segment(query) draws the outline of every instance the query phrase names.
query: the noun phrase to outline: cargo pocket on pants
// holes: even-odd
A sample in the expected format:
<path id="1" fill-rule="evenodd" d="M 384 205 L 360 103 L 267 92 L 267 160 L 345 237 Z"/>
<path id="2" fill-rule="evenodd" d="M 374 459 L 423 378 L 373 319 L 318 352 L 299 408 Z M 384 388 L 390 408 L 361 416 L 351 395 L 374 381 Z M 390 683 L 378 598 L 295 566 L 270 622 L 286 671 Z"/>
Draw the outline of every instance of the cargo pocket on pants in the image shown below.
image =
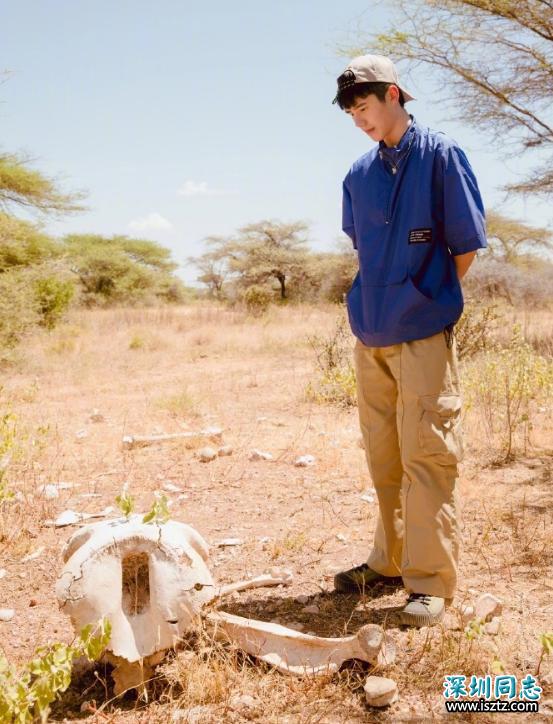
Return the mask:
<path id="1" fill-rule="evenodd" d="M 460 421 L 461 415 L 461 399 L 459 395 L 454 393 L 441 393 L 443 394 L 420 396 L 419 402 L 422 409 L 419 421 L 419 445 L 424 452 L 432 456 L 439 464 L 452 465 L 462 460 L 463 454 L 462 434 Z"/>

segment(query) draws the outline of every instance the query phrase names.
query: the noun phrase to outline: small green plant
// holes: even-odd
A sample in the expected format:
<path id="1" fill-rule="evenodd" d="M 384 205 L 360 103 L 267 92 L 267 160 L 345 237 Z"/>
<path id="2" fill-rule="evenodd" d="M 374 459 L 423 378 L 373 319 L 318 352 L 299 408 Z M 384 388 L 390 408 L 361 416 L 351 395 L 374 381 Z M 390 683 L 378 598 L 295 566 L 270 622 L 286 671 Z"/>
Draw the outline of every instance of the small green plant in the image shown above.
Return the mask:
<path id="1" fill-rule="evenodd" d="M 485 623 L 481 618 L 476 618 L 471 620 L 464 630 L 465 635 L 468 640 L 472 640 L 480 636 L 484 633 L 484 629 Z"/>
<path id="2" fill-rule="evenodd" d="M 37 301 L 38 312 L 40 316 L 40 324 L 48 329 L 53 329 L 66 311 L 74 295 L 75 289 L 74 285 L 70 281 L 61 279 L 54 277 L 45 277 L 35 280 L 35 293 Z"/>
<path id="3" fill-rule="evenodd" d="M 340 317 L 337 322 L 333 331 L 329 337 L 314 336 L 308 338 L 308 342 L 315 352 L 319 377 L 314 381 L 309 382 L 306 388 L 306 398 L 321 404 L 331 404 L 343 407 L 355 406 L 357 401 L 355 371 L 352 363 L 351 336 L 344 317 Z"/>
<path id="4" fill-rule="evenodd" d="M 120 494 L 115 498 L 116 502 L 119 508 L 125 516 L 128 519 L 131 514 L 134 510 L 135 501 L 128 491 L 128 487 L 125 483 Z"/>
<path id="5" fill-rule="evenodd" d="M 532 426 L 532 420 L 536 405 L 549 399 L 553 388 L 553 365 L 552 361 L 538 355 L 522 336 L 520 325 L 515 325 L 509 342 L 504 348 L 497 345 L 478 356 L 467 365 L 464 372 L 464 388 L 468 407 L 476 407 L 481 413 L 486 430 L 491 440 L 498 435 L 503 462 L 507 462 L 514 457 L 515 445 L 518 436 L 522 435 L 523 448 L 526 453 Z"/>
<path id="6" fill-rule="evenodd" d="M 133 350 L 142 349 L 145 347 L 145 340 L 139 334 L 135 333 L 132 337 L 129 343 L 129 349 Z"/>
<path id="7" fill-rule="evenodd" d="M 541 665 L 544 658 L 553 654 L 553 631 L 552 631 L 541 634 L 539 637 L 540 642 L 542 646 L 540 657 L 537 668 L 536 675 L 539 675 Z"/>
<path id="8" fill-rule="evenodd" d="M 81 630 L 80 634 L 72 644 L 54 643 L 36 649 L 34 658 L 19 671 L 0 653 L 0 722 L 19 724 L 35 721 L 47 722 L 51 704 L 57 696 L 69 687 L 73 662 L 76 657 L 85 656 L 91 661 L 97 660 L 107 645 L 111 635 L 111 623 L 103 618 L 96 626 L 88 625 Z"/>
<path id="9" fill-rule="evenodd" d="M 167 497 L 163 494 L 156 492 L 154 502 L 149 512 L 145 514 L 142 520 L 143 523 L 154 523 L 160 525 L 165 523 L 169 520 L 170 516 Z"/>

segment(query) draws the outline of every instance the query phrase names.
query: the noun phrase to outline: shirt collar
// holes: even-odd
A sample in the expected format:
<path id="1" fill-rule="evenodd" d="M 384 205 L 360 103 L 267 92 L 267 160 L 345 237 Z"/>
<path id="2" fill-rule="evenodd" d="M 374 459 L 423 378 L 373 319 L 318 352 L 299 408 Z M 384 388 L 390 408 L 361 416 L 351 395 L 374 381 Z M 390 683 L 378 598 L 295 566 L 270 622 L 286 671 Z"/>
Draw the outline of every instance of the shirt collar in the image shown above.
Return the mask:
<path id="1" fill-rule="evenodd" d="M 389 147 L 381 140 L 379 143 L 379 154 L 381 158 L 386 157 L 392 160 L 400 160 L 408 151 L 415 136 L 417 128 L 417 124 L 415 118 L 410 114 L 411 123 L 404 133 L 397 145 L 393 147 Z"/>

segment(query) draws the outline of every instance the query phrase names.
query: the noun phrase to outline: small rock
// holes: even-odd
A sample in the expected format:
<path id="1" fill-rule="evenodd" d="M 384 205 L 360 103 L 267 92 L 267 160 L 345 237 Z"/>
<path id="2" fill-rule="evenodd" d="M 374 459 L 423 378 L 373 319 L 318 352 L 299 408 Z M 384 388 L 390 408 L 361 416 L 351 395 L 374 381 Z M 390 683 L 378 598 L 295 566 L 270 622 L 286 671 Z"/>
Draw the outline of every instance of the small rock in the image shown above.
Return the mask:
<path id="1" fill-rule="evenodd" d="M 54 499 L 59 497 L 59 490 L 57 486 L 52 484 L 48 484 L 40 487 L 43 489 L 40 491 L 45 499 L 49 500 Z"/>
<path id="2" fill-rule="evenodd" d="M 87 430 L 83 429 L 81 429 L 75 433 L 76 438 L 79 439 L 83 439 L 87 437 L 89 435 L 88 434 Z"/>
<path id="3" fill-rule="evenodd" d="M 229 702 L 231 708 L 237 711 L 250 710 L 256 707 L 256 701 L 252 695 L 246 694 L 237 694 L 232 696 Z"/>
<path id="4" fill-rule="evenodd" d="M 307 604 L 310 599 L 310 597 L 306 595 L 302 594 L 296 597 L 296 601 L 301 604 L 303 605 Z"/>
<path id="5" fill-rule="evenodd" d="M 0 621 L 2 621 L 7 622 L 12 620 L 15 614 L 15 613 L 14 609 L 0 609 Z"/>
<path id="6" fill-rule="evenodd" d="M 384 707 L 390 705 L 398 699 L 398 688 L 395 681 L 385 677 L 373 676 L 369 676 L 366 680 L 364 687 L 366 700 L 369 705 L 375 707 Z"/>
<path id="7" fill-rule="evenodd" d="M 244 541 L 242 539 L 238 538 L 229 538 L 219 541 L 217 544 L 218 547 L 236 546 L 243 545 Z"/>
<path id="8" fill-rule="evenodd" d="M 198 457 L 201 462 L 209 462 L 217 458 L 217 451 L 210 447 L 204 447 L 199 450 L 197 454 Z"/>
<path id="9" fill-rule="evenodd" d="M 502 609 L 502 602 L 499 598 L 489 593 L 485 593 L 476 601 L 475 608 L 475 617 L 485 621 L 490 621 L 494 617 L 501 615 Z"/>
<path id="10" fill-rule="evenodd" d="M 342 542 L 346 542 L 347 540 L 346 536 L 342 533 L 338 533 L 337 535 L 336 533 L 336 539 Z"/>
<path id="11" fill-rule="evenodd" d="M 539 682 L 544 684 L 547 685 L 553 685 L 553 669 L 552 671 L 543 676 L 539 676 Z"/>
<path id="12" fill-rule="evenodd" d="M 270 542 L 271 538 L 268 536 L 264 536 L 259 538 L 259 542 L 263 544 Z"/>
<path id="13" fill-rule="evenodd" d="M 497 635 L 500 629 L 501 621 L 500 617 L 497 616 L 492 618 L 491 622 L 489 622 L 484 625 L 484 630 L 486 634 L 493 635 Z"/>
<path id="14" fill-rule="evenodd" d="M 303 631 L 305 627 L 302 623 L 298 622 L 291 622 L 286 624 L 287 627 L 291 629 L 299 632 Z"/>
<path id="15" fill-rule="evenodd" d="M 320 611 L 319 607 L 314 604 L 310 604 L 312 605 L 305 606 L 302 610 L 303 613 L 314 614 L 318 614 Z"/>
<path id="16" fill-rule="evenodd" d="M 373 503 L 375 502 L 375 498 L 373 494 L 371 492 L 367 491 L 360 496 L 361 500 L 362 500 L 369 503 Z"/>
<path id="17" fill-rule="evenodd" d="M 29 607 L 35 607 L 39 604 L 38 603 L 37 599 L 32 598 L 29 602 Z"/>
<path id="18" fill-rule="evenodd" d="M 293 572 L 287 569 L 282 569 L 278 567 L 273 567 L 269 569 L 269 573 L 273 578 L 277 578 L 282 579 L 284 585 L 287 585 L 291 583 L 293 579 Z"/>
<path id="19" fill-rule="evenodd" d="M 217 450 L 219 456 L 229 456 L 233 454 L 233 449 L 230 445 L 226 445 L 221 447 Z"/>
<path id="20" fill-rule="evenodd" d="M 165 482 L 162 487 L 164 491 L 172 493 L 183 493 L 182 489 L 175 485 L 170 482 Z"/>
<path id="21" fill-rule="evenodd" d="M 315 457 L 312 455 L 305 455 L 297 458 L 293 464 L 297 467 L 307 467 L 313 465 L 315 462 Z"/>
<path id="22" fill-rule="evenodd" d="M 45 546 L 41 546 L 38 548 L 33 552 L 23 557 L 20 562 L 22 563 L 26 563 L 36 559 L 40 557 L 44 551 L 45 550 Z"/>
<path id="23" fill-rule="evenodd" d="M 6 569 L 0 569 L 0 579 L 1 579 L 5 577 L 7 573 Z"/>
<path id="24" fill-rule="evenodd" d="M 250 461 L 262 460 L 269 461 L 274 459 L 271 453 L 266 452 L 255 449 L 251 451 L 249 458 Z"/>
<path id="25" fill-rule="evenodd" d="M 98 409 L 93 409 L 92 413 L 89 416 L 88 420 L 91 422 L 96 423 L 100 423 L 105 421 L 105 416 L 100 413 Z"/>
<path id="26" fill-rule="evenodd" d="M 96 703 L 93 699 L 93 701 L 92 701 L 87 700 L 83 701 L 80 707 L 80 712 L 83 713 L 90 712 L 94 712 L 96 707 L 95 705 Z"/>

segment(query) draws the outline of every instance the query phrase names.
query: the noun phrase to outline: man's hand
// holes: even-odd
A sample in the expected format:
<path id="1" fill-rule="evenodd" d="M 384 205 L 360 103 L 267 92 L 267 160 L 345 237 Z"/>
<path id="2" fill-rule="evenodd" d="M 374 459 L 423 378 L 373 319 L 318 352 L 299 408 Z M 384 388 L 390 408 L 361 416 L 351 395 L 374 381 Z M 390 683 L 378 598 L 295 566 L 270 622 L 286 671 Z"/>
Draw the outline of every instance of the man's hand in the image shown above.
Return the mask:
<path id="1" fill-rule="evenodd" d="M 468 270 L 474 259 L 476 255 L 477 251 L 474 251 L 463 254 L 454 256 L 454 260 L 459 281 L 461 280 Z"/>

